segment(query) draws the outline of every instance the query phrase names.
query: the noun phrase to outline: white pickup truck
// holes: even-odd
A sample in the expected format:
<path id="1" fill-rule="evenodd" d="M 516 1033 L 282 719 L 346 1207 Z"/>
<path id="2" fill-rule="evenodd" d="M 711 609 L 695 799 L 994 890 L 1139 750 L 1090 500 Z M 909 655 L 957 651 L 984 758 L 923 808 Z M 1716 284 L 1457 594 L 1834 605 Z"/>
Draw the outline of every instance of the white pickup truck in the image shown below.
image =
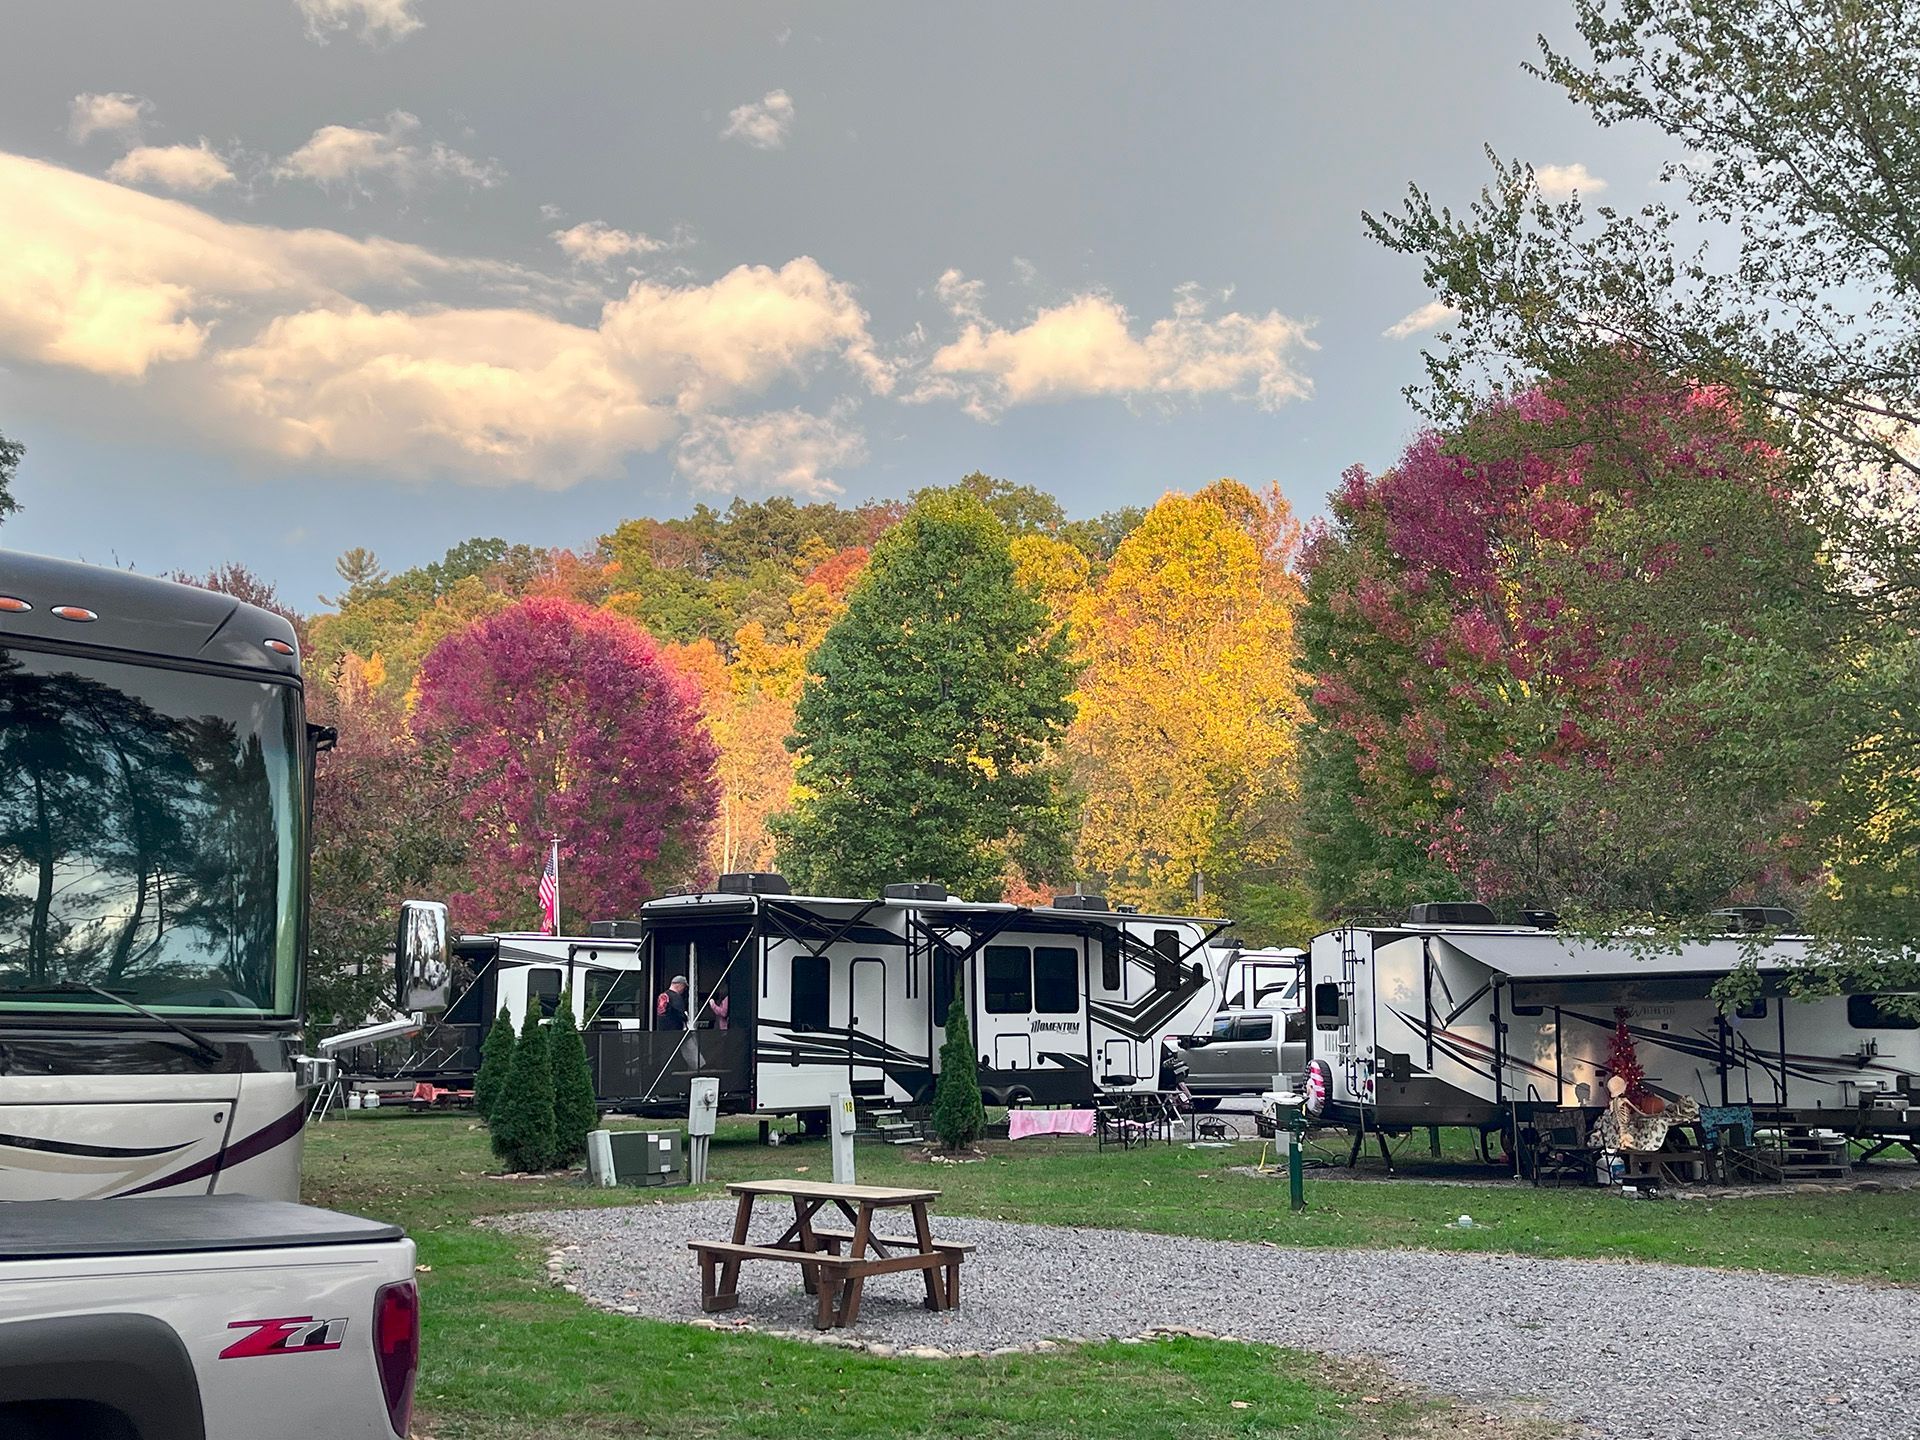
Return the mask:
<path id="1" fill-rule="evenodd" d="M 394 1440 L 407 1435 L 419 1352 L 419 1307 L 414 1281 L 414 1244 L 393 1226 L 296 1204 L 236 1195 L 28 1202 L 0 1205 L 0 1440 Z"/>

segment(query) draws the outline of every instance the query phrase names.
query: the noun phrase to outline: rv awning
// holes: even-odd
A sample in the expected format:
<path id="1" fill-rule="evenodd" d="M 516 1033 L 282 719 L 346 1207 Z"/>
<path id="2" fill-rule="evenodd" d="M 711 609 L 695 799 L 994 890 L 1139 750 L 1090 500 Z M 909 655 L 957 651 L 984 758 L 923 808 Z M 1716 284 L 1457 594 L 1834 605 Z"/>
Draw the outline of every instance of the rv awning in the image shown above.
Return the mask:
<path id="1" fill-rule="evenodd" d="M 1786 938 L 1755 947 L 1733 938 L 1644 948 L 1623 940 L 1597 942 L 1549 934 L 1463 934 L 1455 932 L 1430 937 L 1515 980 L 1563 980 L 1674 976 L 1723 975 L 1739 967 L 1749 952 L 1757 949 L 1757 967 L 1763 971 L 1780 971 L 1805 959 L 1806 941 Z"/>

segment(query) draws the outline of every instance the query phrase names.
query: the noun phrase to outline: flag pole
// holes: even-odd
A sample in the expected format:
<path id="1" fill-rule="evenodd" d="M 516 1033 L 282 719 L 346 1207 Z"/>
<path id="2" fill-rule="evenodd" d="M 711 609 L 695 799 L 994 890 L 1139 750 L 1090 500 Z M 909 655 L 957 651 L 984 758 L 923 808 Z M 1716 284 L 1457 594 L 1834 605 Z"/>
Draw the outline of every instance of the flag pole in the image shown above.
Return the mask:
<path id="1" fill-rule="evenodd" d="M 556 834 L 551 841 L 551 860 L 554 879 L 553 931 L 556 936 L 561 933 L 560 918 L 561 913 L 560 902 L 560 877 L 559 842 Z"/>

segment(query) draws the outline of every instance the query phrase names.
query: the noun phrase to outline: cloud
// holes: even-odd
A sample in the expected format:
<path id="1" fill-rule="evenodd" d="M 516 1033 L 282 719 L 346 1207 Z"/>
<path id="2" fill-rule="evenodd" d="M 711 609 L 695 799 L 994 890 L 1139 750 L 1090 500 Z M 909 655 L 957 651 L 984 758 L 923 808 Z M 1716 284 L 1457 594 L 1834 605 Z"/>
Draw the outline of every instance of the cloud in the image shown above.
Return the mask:
<path id="1" fill-rule="evenodd" d="M 107 93 L 83 93 L 75 96 L 69 107 L 68 138 L 77 145 L 83 143 L 96 134 L 110 134 L 133 140 L 138 140 L 145 117 L 152 109 L 151 102 L 141 97 L 123 92 Z"/>
<path id="2" fill-rule="evenodd" d="M 797 410 L 774 411 L 745 416 L 712 415 L 697 420 L 676 445 L 675 466 L 700 489 L 720 494 L 782 492 L 820 500 L 843 492 L 828 472 L 864 463 L 867 454 L 864 436 L 848 419 L 848 407 L 838 407 L 826 417 Z"/>
<path id="3" fill-rule="evenodd" d="M 425 25 L 413 12 L 414 0 L 295 0 L 296 7 L 305 19 L 307 38 L 324 45 L 333 34 L 354 31 L 362 42 L 371 45 L 398 43 Z"/>
<path id="4" fill-rule="evenodd" d="M 204 139 L 198 145 L 146 146 L 134 148 L 108 168 L 108 178 L 126 183 L 151 184 L 176 191 L 203 192 L 234 181 L 235 177 L 228 162 L 213 151 Z"/>
<path id="5" fill-rule="evenodd" d="M 420 127 L 419 119 L 406 111 L 396 110 L 387 115 L 384 130 L 332 124 L 316 130 L 306 143 L 273 167 L 275 178 L 310 181 L 321 186 L 343 186 L 367 194 L 371 181 L 384 181 L 403 191 L 429 180 L 459 180 L 487 189 L 504 180 L 504 173 L 494 162 L 475 160 L 437 141 L 423 147 L 412 139 Z"/>
<path id="6" fill-rule="evenodd" d="M 1591 175 L 1582 162 L 1566 166 L 1548 165 L 1534 167 L 1534 177 L 1541 194 L 1549 200 L 1565 200 L 1577 192 L 1586 195 L 1598 194 L 1608 188 L 1608 182 L 1602 178 Z"/>
<path id="7" fill-rule="evenodd" d="M 1457 308 L 1439 300 L 1434 300 L 1423 305 L 1408 314 L 1382 332 L 1384 337 L 1398 341 L 1430 330 L 1457 317 L 1460 313 Z"/>
<path id="8" fill-rule="evenodd" d="M 156 415 L 194 426 L 222 447 L 307 464 L 340 464 L 403 476 L 447 474 L 471 483 L 562 486 L 693 434 L 684 463 L 696 474 L 728 455 L 770 485 L 826 484 L 826 470 L 854 453 L 843 422 L 718 425 L 778 383 L 806 381 L 827 365 L 845 365 L 877 394 L 894 383 L 852 289 L 807 256 L 776 266 L 741 266 L 704 284 L 637 280 L 587 324 L 565 317 L 580 291 L 506 264 L 441 256 L 420 247 L 333 232 L 231 224 L 191 206 L 33 160 L 0 153 L 0 363 L 54 367 L 139 385 Z"/>
<path id="9" fill-rule="evenodd" d="M 782 149 L 791 130 L 795 113 L 793 101 L 784 89 L 770 91 L 759 101 L 740 105 L 730 112 L 727 126 L 721 132 L 721 139 L 738 139 L 755 148 L 764 149 Z"/>
<path id="10" fill-rule="evenodd" d="M 1028 323 L 1008 330 L 984 319 L 980 284 L 950 270 L 938 281 L 936 292 L 963 327 L 958 338 L 936 350 L 910 400 L 954 399 L 979 418 L 992 418 L 1009 406 L 1087 396 L 1116 396 L 1131 402 L 1154 399 L 1173 401 L 1217 394 L 1252 400 L 1265 410 L 1311 395 L 1312 384 L 1295 364 L 1299 352 L 1317 348 L 1308 336 L 1309 325 L 1272 310 L 1260 316 L 1233 312 L 1211 316 L 1208 298 L 1195 286 L 1176 291 L 1172 313 L 1136 336 L 1129 312 L 1109 296 L 1090 292 L 1037 311 Z"/>
<path id="11" fill-rule="evenodd" d="M 670 243 L 638 232 L 625 232 L 597 221 L 579 223 L 568 229 L 553 231 L 550 237 L 575 264 L 606 265 L 625 255 L 646 255 L 670 248 Z"/>

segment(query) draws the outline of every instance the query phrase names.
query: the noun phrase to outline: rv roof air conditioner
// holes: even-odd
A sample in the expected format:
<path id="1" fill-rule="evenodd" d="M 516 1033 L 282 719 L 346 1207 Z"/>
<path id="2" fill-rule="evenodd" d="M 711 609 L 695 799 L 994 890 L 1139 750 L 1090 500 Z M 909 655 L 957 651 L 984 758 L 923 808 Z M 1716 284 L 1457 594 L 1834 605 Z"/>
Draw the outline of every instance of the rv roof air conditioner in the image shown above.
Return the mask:
<path id="1" fill-rule="evenodd" d="M 922 882 L 905 882 L 883 886 L 882 899 L 888 901 L 946 901 L 951 897 L 945 884 Z"/>
<path id="2" fill-rule="evenodd" d="M 590 922 L 588 926 L 588 938 L 611 939 L 637 939 L 643 936 L 643 922 L 636 920 L 601 920 Z"/>
<path id="3" fill-rule="evenodd" d="M 1424 902 L 1410 906 L 1406 923 L 1421 926 L 1491 926 L 1498 923 L 1490 907 L 1472 902 Z"/>
<path id="4" fill-rule="evenodd" d="M 1721 924 L 1727 933 L 1758 933 L 1768 931 L 1791 931 L 1797 924 L 1797 918 L 1792 910 L 1781 907 L 1757 906 L 1741 906 L 1716 910 L 1709 913 L 1708 919 Z"/>
<path id="5" fill-rule="evenodd" d="M 792 893 L 790 885 L 781 874 L 774 872 L 733 872 L 720 875 L 716 883 L 717 893 L 736 895 L 788 895 Z"/>
<path id="6" fill-rule="evenodd" d="M 1098 912 L 1106 912 L 1110 909 L 1107 899 L 1104 895 L 1072 894 L 1063 894 L 1052 897 L 1051 907 L 1058 910 Z"/>

